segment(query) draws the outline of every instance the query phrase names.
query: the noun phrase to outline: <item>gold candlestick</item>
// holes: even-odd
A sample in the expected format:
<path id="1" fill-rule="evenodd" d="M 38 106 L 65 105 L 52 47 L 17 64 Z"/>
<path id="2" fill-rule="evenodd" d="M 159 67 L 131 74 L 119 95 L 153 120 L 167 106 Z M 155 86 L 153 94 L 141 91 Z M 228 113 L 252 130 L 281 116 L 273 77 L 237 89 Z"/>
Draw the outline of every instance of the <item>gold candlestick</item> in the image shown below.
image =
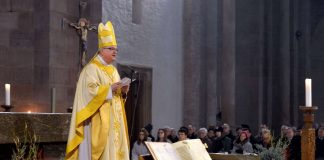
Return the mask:
<path id="1" fill-rule="evenodd" d="M 302 160 L 315 160 L 315 129 L 313 128 L 314 118 L 315 117 L 314 115 L 315 111 L 319 108 L 316 106 L 301 106 L 299 107 L 303 114 L 303 119 L 304 123 L 301 136 L 301 148 Z"/>

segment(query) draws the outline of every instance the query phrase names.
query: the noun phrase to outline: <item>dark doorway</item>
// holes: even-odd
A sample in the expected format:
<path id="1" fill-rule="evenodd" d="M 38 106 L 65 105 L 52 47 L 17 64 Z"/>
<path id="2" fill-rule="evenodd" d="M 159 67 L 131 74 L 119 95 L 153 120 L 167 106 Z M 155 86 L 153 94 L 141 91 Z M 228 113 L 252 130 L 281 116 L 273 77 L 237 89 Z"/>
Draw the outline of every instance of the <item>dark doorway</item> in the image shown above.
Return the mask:
<path id="1" fill-rule="evenodd" d="M 125 107 L 128 125 L 129 134 L 130 138 L 131 146 L 137 138 L 137 132 L 147 124 L 152 122 L 151 113 L 152 107 L 152 68 L 140 66 L 127 65 L 123 64 L 118 64 L 117 67 L 121 78 L 127 77 L 133 80 L 132 81 L 129 92 L 127 96 Z"/>

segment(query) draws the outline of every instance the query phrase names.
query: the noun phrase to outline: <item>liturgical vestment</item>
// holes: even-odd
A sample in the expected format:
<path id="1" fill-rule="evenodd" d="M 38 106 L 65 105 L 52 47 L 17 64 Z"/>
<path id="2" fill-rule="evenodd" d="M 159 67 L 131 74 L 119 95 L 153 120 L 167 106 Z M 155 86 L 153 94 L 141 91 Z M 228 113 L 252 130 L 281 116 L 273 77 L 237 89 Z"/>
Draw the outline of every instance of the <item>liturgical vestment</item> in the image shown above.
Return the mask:
<path id="1" fill-rule="evenodd" d="M 66 153 L 66 159 L 79 160 L 129 160 L 129 141 L 128 137 L 126 116 L 120 90 L 115 93 L 112 93 L 110 88 L 113 83 L 120 81 L 120 78 L 116 68 L 112 65 L 108 65 L 102 60 L 100 56 L 95 56 L 83 69 L 78 80 L 73 109 Z"/>

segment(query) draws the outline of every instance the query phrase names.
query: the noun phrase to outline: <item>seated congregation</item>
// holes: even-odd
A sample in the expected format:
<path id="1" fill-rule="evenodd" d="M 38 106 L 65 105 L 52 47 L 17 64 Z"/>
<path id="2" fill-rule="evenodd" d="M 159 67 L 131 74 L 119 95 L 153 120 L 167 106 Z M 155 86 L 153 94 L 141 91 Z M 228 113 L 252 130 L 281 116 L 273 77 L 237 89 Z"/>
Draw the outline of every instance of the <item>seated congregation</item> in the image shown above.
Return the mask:
<path id="1" fill-rule="evenodd" d="M 158 129 L 156 137 L 152 135 L 153 126 L 150 124 L 147 125 L 138 132 L 138 136 L 132 147 L 131 156 L 133 160 L 137 160 L 139 156 L 149 154 L 149 152 L 144 142 L 146 141 L 163 142 L 173 143 L 188 139 L 197 139 L 199 138 L 206 147 L 206 150 L 210 153 L 237 154 L 262 154 L 271 153 L 273 157 L 278 152 L 277 154 L 287 160 L 301 160 L 301 140 L 300 129 L 296 129 L 296 127 L 283 125 L 281 127 L 281 132 L 279 136 L 274 136 L 270 128 L 263 124 L 259 126 L 259 131 L 257 134 L 253 134 L 249 126 L 244 124 L 237 128 L 236 128 L 234 132 L 228 124 L 224 123 L 225 124 L 214 126 L 210 126 L 208 128 L 201 128 L 196 131 L 195 127 L 191 125 L 181 127 L 177 130 L 167 126 Z M 324 123 L 316 127 L 316 159 L 324 158 Z"/>

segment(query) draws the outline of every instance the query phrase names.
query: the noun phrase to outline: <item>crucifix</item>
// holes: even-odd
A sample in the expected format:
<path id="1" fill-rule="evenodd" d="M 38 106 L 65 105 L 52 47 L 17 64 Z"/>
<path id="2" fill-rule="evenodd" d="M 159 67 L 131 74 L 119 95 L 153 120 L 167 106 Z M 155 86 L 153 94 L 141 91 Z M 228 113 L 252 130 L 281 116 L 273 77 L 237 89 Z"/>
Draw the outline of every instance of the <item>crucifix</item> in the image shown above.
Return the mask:
<path id="1" fill-rule="evenodd" d="M 96 31 L 97 27 L 95 26 L 90 26 L 89 22 L 88 20 L 84 18 L 80 18 L 78 22 L 79 23 L 69 23 L 70 26 L 75 28 L 80 36 L 80 42 L 81 46 L 80 50 L 81 58 L 81 67 L 83 67 L 87 64 L 86 60 L 87 46 L 87 39 L 88 31 Z"/>
<path id="2" fill-rule="evenodd" d="M 87 41 L 88 31 L 97 31 L 97 29 L 96 25 L 90 25 L 90 21 L 88 19 L 84 18 L 83 19 L 84 12 L 87 6 L 87 3 L 82 1 L 81 0 L 79 10 L 80 8 L 80 17 L 77 23 L 72 23 L 65 19 L 63 19 L 62 27 L 64 28 L 64 22 L 69 24 L 69 26 L 74 28 L 77 32 L 80 37 L 80 60 L 81 68 L 83 68 L 87 63 L 86 59 L 87 51 Z"/>

